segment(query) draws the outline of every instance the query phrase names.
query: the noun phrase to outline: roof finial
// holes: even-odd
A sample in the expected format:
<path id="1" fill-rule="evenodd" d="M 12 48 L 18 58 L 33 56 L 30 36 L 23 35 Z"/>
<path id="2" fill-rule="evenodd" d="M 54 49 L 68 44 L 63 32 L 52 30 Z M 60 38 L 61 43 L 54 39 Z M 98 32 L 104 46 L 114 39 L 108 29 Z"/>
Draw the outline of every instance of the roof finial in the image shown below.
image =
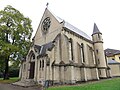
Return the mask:
<path id="1" fill-rule="evenodd" d="M 49 3 L 47 1 L 46 8 L 48 8 Z"/>

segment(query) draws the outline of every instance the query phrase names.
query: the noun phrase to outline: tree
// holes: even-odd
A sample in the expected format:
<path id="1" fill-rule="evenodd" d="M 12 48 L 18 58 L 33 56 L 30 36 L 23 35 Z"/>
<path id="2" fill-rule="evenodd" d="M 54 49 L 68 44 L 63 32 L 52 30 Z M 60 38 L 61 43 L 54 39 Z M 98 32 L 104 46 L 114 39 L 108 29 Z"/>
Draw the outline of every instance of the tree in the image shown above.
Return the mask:
<path id="1" fill-rule="evenodd" d="M 3 11 L 2 9 L 0 12 L 0 60 L 4 60 L 5 64 L 4 73 L 4 79 L 9 79 L 8 73 L 9 67 L 8 63 L 10 59 L 11 60 L 19 60 L 23 59 L 26 55 L 30 46 L 30 40 L 33 30 L 31 25 L 31 21 L 28 17 L 24 17 L 23 14 L 22 14 L 17 10 L 11 6 L 9 6 L 9 5 L 5 7 Z"/>
<path id="2" fill-rule="evenodd" d="M 3 60 L 1 56 L 0 58 L 0 78 L 3 77 L 4 67 L 5 66 L 4 59 Z"/>

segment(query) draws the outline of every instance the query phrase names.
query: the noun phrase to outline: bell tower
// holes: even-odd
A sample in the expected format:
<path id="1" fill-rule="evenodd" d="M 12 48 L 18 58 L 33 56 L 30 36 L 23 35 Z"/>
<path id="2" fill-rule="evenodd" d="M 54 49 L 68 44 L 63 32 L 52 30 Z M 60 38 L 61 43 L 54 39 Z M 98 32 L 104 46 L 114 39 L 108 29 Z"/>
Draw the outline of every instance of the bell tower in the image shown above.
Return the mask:
<path id="1" fill-rule="evenodd" d="M 105 58 L 104 50 L 103 47 L 103 43 L 102 34 L 99 30 L 96 24 L 94 22 L 94 25 L 92 37 L 94 48 L 96 62 L 98 70 L 99 78 L 107 78 L 106 71 L 107 66 L 106 63 L 107 65 Z"/>

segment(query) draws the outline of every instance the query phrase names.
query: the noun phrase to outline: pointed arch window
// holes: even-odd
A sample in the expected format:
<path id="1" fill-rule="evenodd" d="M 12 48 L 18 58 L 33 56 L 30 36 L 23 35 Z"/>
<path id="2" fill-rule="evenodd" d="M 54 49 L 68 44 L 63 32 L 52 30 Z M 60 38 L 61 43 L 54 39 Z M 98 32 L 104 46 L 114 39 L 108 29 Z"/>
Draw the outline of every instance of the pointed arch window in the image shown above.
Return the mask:
<path id="1" fill-rule="evenodd" d="M 73 60 L 73 42 L 71 37 L 69 40 L 69 56 L 70 60 Z"/>
<path id="2" fill-rule="evenodd" d="M 44 60 L 42 60 L 42 68 L 44 68 Z"/>
<path id="3" fill-rule="evenodd" d="M 41 59 L 40 61 L 40 69 L 41 67 Z"/>
<path id="4" fill-rule="evenodd" d="M 85 62 L 84 51 L 84 45 L 85 44 L 81 43 L 81 54 L 82 62 Z"/>
<path id="5" fill-rule="evenodd" d="M 33 57 L 33 61 L 35 59 L 35 55 L 33 53 L 32 59 Z"/>

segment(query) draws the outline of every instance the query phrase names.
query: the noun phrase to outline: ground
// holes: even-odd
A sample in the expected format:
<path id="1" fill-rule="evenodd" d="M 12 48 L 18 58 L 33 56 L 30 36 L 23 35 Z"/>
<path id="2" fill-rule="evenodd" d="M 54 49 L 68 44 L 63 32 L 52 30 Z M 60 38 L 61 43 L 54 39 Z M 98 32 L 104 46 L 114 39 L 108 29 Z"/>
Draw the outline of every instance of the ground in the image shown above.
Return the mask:
<path id="1" fill-rule="evenodd" d="M 120 90 L 120 77 L 116 78 L 103 79 L 98 81 L 90 81 L 85 83 L 85 82 L 80 84 L 72 85 L 61 85 L 63 86 L 59 85 L 53 86 L 48 88 L 47 90 Z M 11 84 L 9 84 L 5 82 L 1 82 L 0 85 L 0 90 L 44 90 L 39 86 L 29 87 L 25 88 L 27 87 L 16 86 Z"/>
<path id="2" fill-rule="evenodd" d="M 25 87 L 17 86 L 10 84 L 1 84 L 0 82 L 0 90 L 41 90 L 40 87 L 35 86 L 37 87 Z"/>
<path id="3" fill-rule="evenodd" d="M 48 90 L 120 90 L 120 77 L 116 78 L 112 78 L 106 79 L 102 79 L 98 81 L 91 81 L 84 83 L 74 85 L 70 85 L 56 86 L 48 88 Z"/>

